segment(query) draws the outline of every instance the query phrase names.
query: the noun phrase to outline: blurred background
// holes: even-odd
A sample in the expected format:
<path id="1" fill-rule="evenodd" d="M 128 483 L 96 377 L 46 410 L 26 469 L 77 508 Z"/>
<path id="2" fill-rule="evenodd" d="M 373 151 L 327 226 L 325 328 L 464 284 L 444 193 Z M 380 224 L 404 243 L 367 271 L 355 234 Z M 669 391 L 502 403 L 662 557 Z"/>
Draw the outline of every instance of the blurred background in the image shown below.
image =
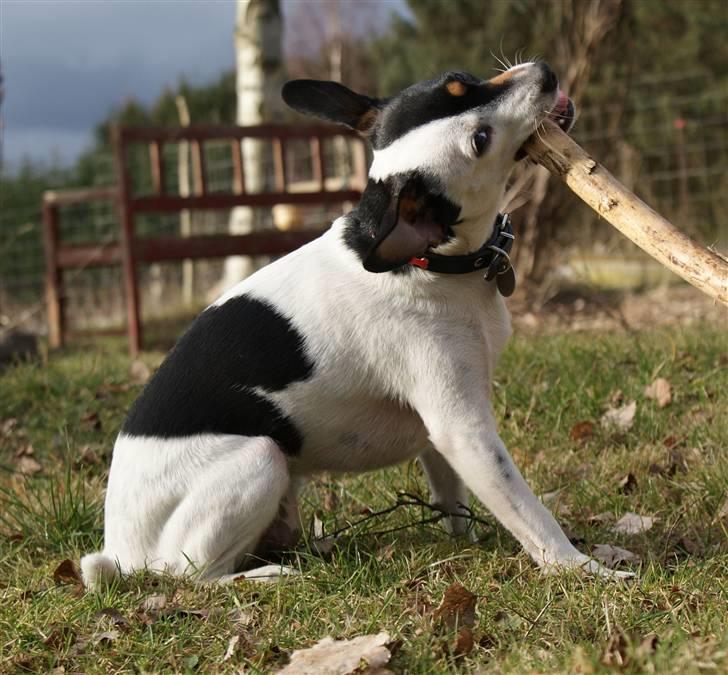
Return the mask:
<path id="1" fill-rule="evenodd" d="M 462 69 L 488 79 L 507 63 L 539 57 L 549 61 L 580 110 L 573 136 L 642 199 L 700 242 L 724 251 L 728 248 L 728 3 L 719 0 L 149 0 L 25 1 L 1 0 L 0 17 L 0 329 L 45 333 L 43 230 L 41 208 L 43 191 L 118 185 L 110 138 L 111 125 L 256 124 L 269 121 L 301 124 L 304 120 L 282 108 L 279 87 L 287 78 L 306 77 L 340 80 L 357 91 L 383 96 L 447 69 Z M 516 302 L 544 304 L 563 293 L 630 293 L 678 282 L 677 278 L 646 257 L 543 170 L 521 163 L 507 195 L 518 234 L 516 265 L 521 283 Z M 140 271 L 144 317 L 188 315 L 262 261 L 208 260 L 149 264 Z M 285 225 L 274 221 L 270 209 L 171 213 L 137 218 L 137 230 L 143 235 L 208 234 L 292 226 L 325 227 L 341 210 L 340 205 L 302 207 Z M 69 324 L 76 328 L 113 326 L 124 322 L 121 268 L 87 268 L 67 274 L 65 290 Z M 119 237 L 119 217 L 113 201 L 72 205 L 62 210 L 60 238 L 66 242 L 107 242 Z M 341 140 L 325 144 L 326 181 L 343 185 L 352 178 L 354 160 L 351 145 Z M 230 182 L 230 156 L 213 145 L 205 150 L 210 191 Z M 189 149 L 180 144 L 164 146 L 174 188 L 181 191 L 189 173 Z M 290 182 L 308 180 L 310 149 L 289 144 L 286 161 Z M 271 153 L 259 152 L 249 170 L 263 191 L 276 179 Z M 141 155 L 130 160 L 133 182 L 143 190 L 150 182 L 148 162 Z"/>

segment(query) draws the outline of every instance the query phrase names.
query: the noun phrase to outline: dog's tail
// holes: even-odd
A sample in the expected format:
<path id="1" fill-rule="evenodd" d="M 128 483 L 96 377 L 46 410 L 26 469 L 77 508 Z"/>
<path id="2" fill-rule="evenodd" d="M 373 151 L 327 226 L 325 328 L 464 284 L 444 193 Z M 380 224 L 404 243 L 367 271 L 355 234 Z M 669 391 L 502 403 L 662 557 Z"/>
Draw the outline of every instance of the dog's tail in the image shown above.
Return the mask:
<path id="1" fill-rule="evenodd" d="M 110 582 L 119 575 L 119 568 L 116 562 L 102 552 L 87 554 L 82 558 L 80 562 L 82 577 L 86 588 L 90 590 L 96 590 L 100 587 Z"/>

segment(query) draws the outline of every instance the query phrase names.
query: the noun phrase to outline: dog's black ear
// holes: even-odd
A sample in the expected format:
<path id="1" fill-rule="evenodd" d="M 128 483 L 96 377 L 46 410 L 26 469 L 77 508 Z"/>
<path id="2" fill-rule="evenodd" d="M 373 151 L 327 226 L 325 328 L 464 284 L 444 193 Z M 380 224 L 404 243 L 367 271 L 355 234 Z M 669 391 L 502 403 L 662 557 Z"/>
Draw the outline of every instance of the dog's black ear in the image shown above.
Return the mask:
<path id="1" fill-rule="evenodd" d="M 451 233 L 451 228 L 459 216 L 460 208 L 443 196 L 430 191 L 420 177 L 409 178 L 398 190 L 381 182 L 370 182 L 367 191 L 373 190 L 368 206 L 366 191 L 359 208 L 375 206 L 373 210 L 382 213 L 378 225 L 370 226 L 371 245 L 363 258 L 363 267 L 370 272 L 386 272 L 406 264 L 413 258 L 423 257 L 427 250 L 444 242 Z"/>
<path id="2" fill-rule="evenodd" d="M 343 124 L 365 135 L 371 131 L 376 121 L 383 102 L 357 93 L 336 82 L 302 79 L 287 82 L 282 89 L 282 97 L 286 104 L 298 112 L 322 118 L 337 123 Z"/>

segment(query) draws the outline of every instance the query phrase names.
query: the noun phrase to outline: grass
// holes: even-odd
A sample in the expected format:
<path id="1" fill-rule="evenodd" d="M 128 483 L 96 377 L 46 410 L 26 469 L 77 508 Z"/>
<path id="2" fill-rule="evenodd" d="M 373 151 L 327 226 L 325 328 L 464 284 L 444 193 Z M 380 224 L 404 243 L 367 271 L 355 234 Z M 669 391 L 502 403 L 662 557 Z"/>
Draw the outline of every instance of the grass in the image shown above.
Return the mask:
<path id="1" fill-rule="evenodd" d="M 542 577 L 508 534 L 477 506 L 479 544 L 449 538 L 438 524 L 421 524 L 433 514 L 422 506 L 403 507 L 346 531 L 333 552 L 321 558 L 304 545 L 288 559 L 303 575 L 267 587 L 241 582 L 231 587 L 200 587 L 185 581 L 142 573 L 119 582 L 100 594 L 86 593 L 54 572 L 61 561 L 98 547 L 101 541 L 103 488 L 113 437 L 138 387 L 129 383 L 129 363 L 116 344 L 68 351 L 41 362 L 19 364 L 0 375 L 0 638 L 0 672 L 108 672 L 133 671 L 269 672 L 286 663 L 289 653 L 329 635 L 339 638 L 386 631 L 400 644 L 389 666 L 395 672 L 602 672 L 617 668 L 626 672 L 687 673 L 728 668 L 728 515 L 719 515 L 728 497 L 728 340 L 723 326 L 701 326 L 688 329 L 624 335 L 573 334 L 515 339 L 504 354 L 495 386 L 495 405 L 504 439 L 537 494 L 553 493 L 548 502 L 583 551 L 605 542 L 626 548 L 642 557 L 637 581 L 628 585 L 572 575 Z M 427 496 L 425 483 L 416 463 L 365 476 L 317 478 L 304 492 L 303 519 L 308 525 L 316 512 L 329 532 L 395 503 L 400 491 Z M 458 581 L 478 596 L 473 649 L 457 657 L 450 648 L 455 637 L 436 628 L 433 615 L 448 587 Z M 634 425 L 623 433 L 601 428 L 600 415 L 620 402 L 638 401 Z M 651 531 L 628 536 L 609 531 L 616 519 L 629 511 L 657 518 Z M 645 398 L 643 388 L 659 376 L 671 382 L 674 401 L 664 408 Z M 16 473 L 18 453 L 35 459 L 42 470 L 28 477 Z M 157 614 L 143 606 L 146 598 L 164 595 L 168 606 Z M 231 658 L 223 660 L 232 636 L 238 636 Z M 152 364 L 160 355 L 144 356 Z"/>

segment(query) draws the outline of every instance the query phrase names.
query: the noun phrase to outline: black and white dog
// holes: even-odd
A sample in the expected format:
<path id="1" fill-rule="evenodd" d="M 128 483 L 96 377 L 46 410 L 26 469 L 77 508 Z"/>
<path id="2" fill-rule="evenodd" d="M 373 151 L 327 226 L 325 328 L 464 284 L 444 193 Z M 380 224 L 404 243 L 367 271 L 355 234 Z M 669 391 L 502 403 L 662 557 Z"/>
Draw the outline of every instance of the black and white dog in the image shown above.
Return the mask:
<path id="1" fill-rule="evenodd" d="M 89 588 L 117 574 L 145 568 L 206 579 L 228 579 L 258 552 L 294 540 L 299 527 L 296 491 L 316 471 L 369 471 L 418 457 L 429 479 L 432 501 L 452 514 L 447 527 L 456 534 L 465 530 L 464 508 L 470 490 L 518 540 L 538 565 L 548 570 L 575 568 L 617 576 L 574 548 L 550 513 L 529 489 L 499 437 L 489 399 L 495 363 L 510 334 L 510 319 L 501 294 L 512 290 L 513 278 L 506 254 L 511 235 L 497 214 L 506 183 L 525 140 L 548 114 L 561 118 L 568 129 L 574 111 L 548 64 L 523 63 L 487 81 L 456 71 L 412 86 L 386 101 L 360 95 L 335 82 L 300 80 L 287 83 L 282 96 L 293 109 L 355 128 L 370 140 L 374 151 L 368 184 L 359 205 L 315 241 L 265 267 L 224 294 L 195 320 L 132 406 L 114 447 L 105 507 L 104 552 L 85 555 L 80 565 Z M 246 577 L 287 572 L 285 568 L 270 566 L 245 573 Z"/>

